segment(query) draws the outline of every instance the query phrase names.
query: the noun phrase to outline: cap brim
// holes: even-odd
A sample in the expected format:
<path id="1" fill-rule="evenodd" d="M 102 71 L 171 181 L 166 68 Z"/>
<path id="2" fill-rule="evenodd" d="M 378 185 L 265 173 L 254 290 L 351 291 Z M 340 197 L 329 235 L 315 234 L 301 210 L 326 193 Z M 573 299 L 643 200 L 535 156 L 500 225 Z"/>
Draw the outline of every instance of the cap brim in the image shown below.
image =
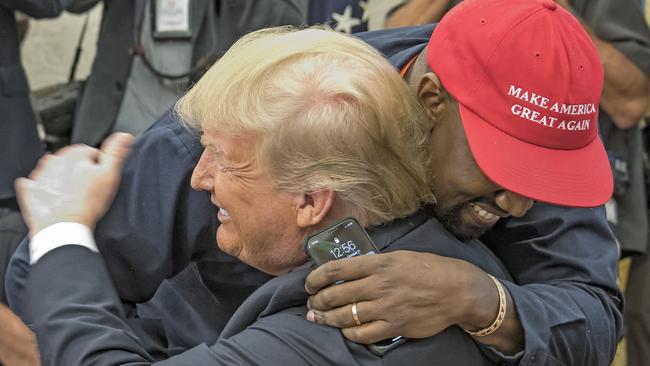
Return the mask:
<path id="1" fill-rule="evenodd" d="M 469 109 L 459 103 L 460 110 L 466 136 L 475 160 L 485 175 L 495 183 L 511 191 L 534 200 L 558 205 L 580 207 L 593 207 L 601 205 L 608 201 L 613 191 L 613 182 L 611 169 L 604 147 L 598 136 L 581 149 L 567 150 L 552 149 L 531 144 L 515 138 L 494 127 Z"/>

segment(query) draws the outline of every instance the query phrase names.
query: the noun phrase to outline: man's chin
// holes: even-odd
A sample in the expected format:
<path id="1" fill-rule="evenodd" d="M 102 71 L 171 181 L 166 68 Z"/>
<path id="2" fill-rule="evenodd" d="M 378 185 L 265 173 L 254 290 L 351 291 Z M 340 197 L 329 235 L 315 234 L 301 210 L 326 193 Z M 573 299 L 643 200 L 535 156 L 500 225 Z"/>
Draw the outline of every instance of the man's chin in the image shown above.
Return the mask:
<path id="1" fill-rule="evenodd" d="M 451 227 L 447 226 L 443 223 L 441 223 L 450 233 L 458 239 L 462 241 L 477 239 L 483 235 L 489 228 L 481 227 L 475 227 L 471 228 L 466 226 L 462 227 Z"/>
<path id="2" fill-rule="evenodd" d="M 220 235 L 221 233 L 217 229 L 217 245 L 219 249 L 223 252 L 227 254 L 235 257 L 239 257 L 241 253 L 242 247 L 241 245 L 238 245 L 236 240 L 234 240 L 226 235 Z"/>
<path id="3" fill-rule="evenodd" d="M 443 227 L 456 238 L 462 241 L 476 239 L 482 236 L 490 228 L 471 225 L 464 222 L 462 218 L 462 207 L 457 207 L 442 213 L 434 211 L 434 215 Z"/>

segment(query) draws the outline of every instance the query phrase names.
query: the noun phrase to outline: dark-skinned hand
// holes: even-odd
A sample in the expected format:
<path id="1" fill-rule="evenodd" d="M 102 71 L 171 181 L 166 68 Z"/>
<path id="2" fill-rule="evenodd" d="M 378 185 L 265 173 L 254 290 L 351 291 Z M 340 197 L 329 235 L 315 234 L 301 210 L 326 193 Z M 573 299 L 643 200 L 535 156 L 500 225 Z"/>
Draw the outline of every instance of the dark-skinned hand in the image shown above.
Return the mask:
<path id="1" fill-rule="evenodd" d="M 498 309 L 498 294 L 492 281 L 486 273 L 466 261 L 431 254 L 406 251 L 398 251 L 390 253 L 363 256 L 328 262 L 313 271 L 306 279 L 306 290 L 310 293 L 308 319 L 317 323 L 341 328 L 344 335 L 352 341 L 368 344 L 400 335 L 410 338 L 422 338 L 434 335 L 452 325 L 457 324 L 466 329 L 476 330 L 489 325 L 493 320 Z M 351 308 L 356 301 L 359 319 L 363 324 L 356 327 Z M 331 284 L 342 280 L 346 282 L 335 285 Z"/>

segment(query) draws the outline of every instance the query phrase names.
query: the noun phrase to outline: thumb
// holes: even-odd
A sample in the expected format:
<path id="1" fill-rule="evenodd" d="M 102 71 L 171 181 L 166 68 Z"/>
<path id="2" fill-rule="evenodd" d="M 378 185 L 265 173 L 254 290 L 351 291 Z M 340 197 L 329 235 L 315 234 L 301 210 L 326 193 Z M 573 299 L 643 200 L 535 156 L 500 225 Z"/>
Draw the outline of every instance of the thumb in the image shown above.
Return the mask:
<path id="1" fill-rule="evenodd" d="M 101 147 L 98 161 L 99 165 L 107 166 L 120 169 L 130 151 L 134 138 L 131 134 L 125 133 L 112 133 L 104 142 Z"/>
<path id="2" fill-rule="evenodd" d="M 29 227 L 30 225 L 30 219 L 29 221 L 30 213 L 30 208 L 27 201 L 30 193 L 29 191 L 34 184 L 32 180 L 26 178 L 18 178 L 14 181 L 14 185 L 16 194 L 16 198 L 22 214 L 24 220 Z"/>

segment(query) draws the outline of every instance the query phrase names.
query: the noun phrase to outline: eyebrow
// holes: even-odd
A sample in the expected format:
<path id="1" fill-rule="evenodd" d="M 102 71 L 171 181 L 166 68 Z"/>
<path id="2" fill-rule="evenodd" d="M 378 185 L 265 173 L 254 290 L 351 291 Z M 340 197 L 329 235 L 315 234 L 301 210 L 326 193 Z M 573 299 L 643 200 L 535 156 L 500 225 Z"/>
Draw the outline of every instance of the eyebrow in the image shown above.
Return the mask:
<path id="1" fill-rule="evenodd" d="M 206 149 L 210 149 L 211 151 L 216 152 L 216 148 L 215 145 L 209 142 L 205 135 L 201 135 L 200 140 L 201 145 L 205 147 Z"/>
<path id="2" fill-rule="evenodd" d="M 200 139 L 200 143 L 204 146 L 204 148 L 208 150 L 217 158 L 223 161 L 226 157 L 225 152 L 221 149 L 207 141 L 207 139 L 205 135 L 201 135 Z"/>
<path id="3" fill-rule="evenodd" d="M 206 134 L 201 134 L 200 138 L 200 142 L 204 147 L 208 145 L 206 136 L 204 135 Z"/>

